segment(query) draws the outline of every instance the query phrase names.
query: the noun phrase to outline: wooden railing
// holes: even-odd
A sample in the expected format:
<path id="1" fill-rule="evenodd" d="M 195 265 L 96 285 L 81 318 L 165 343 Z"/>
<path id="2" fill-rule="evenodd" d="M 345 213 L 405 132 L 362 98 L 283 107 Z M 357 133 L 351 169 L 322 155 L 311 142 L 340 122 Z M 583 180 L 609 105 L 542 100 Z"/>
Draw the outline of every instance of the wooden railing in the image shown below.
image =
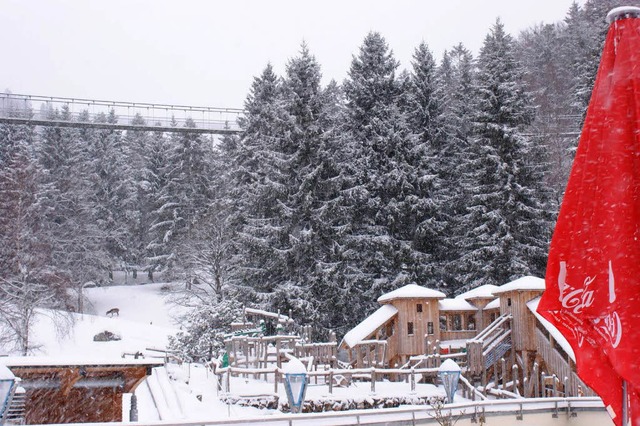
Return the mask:
<path id="1" fill-rule="evenodd" d="M 472 375 L 477 375 L 483 373 L 489 367 L 499 360 L 511 347 L 511 335 L 510 322 L 513 316 L 506 314 L 499 317 L 491 324 L 483 330 L 473 339 L 467 342 L 467 360 L 468 372 Z"/>
<path id="2" fill-rule="evenodd" d="M 442 341 L 451 340 L 462 340 L 473 339 L 476 335 L 476 330 L 459 330 L 457 331 L 451 330 L 447 331 L 441 331 L 441 335 L 440 337 Z"/>
<path id="3" fill-rule="evenodd" d="M 536 344 L 539 353 L 544 360 L 548 368 L 548 373 L 553 373 L 562 385 L 563 393 L 567 396 L 576 396 L 580 393 L 589 396 L 595 396 L 595 393 L 588 387 L 585 384 L 570 367 L 568 360 L 564 359 L 553 347 L 548 339 L 543 332 L 536 328 L 535 332 Z M 529 396 L 542 396 L 542 388 L 540 375 L 545 374 L 536 370 L 537 365 L 535 365 L 534 370 L 528 384 L 530 391 Z"/>
<path id="4" fill-rule="evenodd" d="M 355 380 L 371 382 L 371 393 L 376 391 L 376 383 L 387 377 L 394 377 L 400 381 L 406 381 L 411 392 L 415 391 L 416 382 L 425 376 L 434 378 L 438 376 L 439 368 L 433 368 L 388 369 L 382 368 L 358 368 L 356 369 L 335 369 L 312 371 L 306 371 L 309 382 L 315 379 L 315 383 L 327 385 L 329 394 L 333 394 L 333 387 L 337 384 L 344 383 L 348 384 Z M 249 376 L 262 377 L 268 381 L 273 377 L 274 393 L 278 393 L 278 388 L 284 379 L 284 370 L 276 367 L 270 368 L 240 368 L 234 367 L 216 368 L 212 365 L 213 371 L 218 377 L 219 390 L 227 393 L 231 392 L 231 377 Z"/>

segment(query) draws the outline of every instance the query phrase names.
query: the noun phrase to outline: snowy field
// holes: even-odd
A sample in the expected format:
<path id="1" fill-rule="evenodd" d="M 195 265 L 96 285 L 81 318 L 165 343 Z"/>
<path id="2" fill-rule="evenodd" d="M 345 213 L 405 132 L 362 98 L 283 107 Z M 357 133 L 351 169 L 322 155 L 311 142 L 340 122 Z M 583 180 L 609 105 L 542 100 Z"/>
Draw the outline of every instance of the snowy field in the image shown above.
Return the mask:
<path id="1" fill-rule="evenodd" d="M 178 314 L 185 309 L 170 303 L 171 296 L 166 290 L 166 284 L 137 285 L 88 288 L 86 294 L 89 301 L 86 314 L 62 314 L 45 310 L 39 311 L 33 334 L 33 341 L 39 346 L 33 356 L 43 356 L 63 361 L 85 362 L 110 360 L 121 363 L 123 353 L 131 354 L 141 352 L 148 356 L 159 354 L 148 349 L 163 349 L 167 347 L 168 337 L 179 331 Z M 136 389 L 140 422 L 160 422 L 168 425 L 173 422 L 198 421 L 250 420 L 258 418 L 280 421 L 282 412 L 272 409 L 260 409 L 227 404 L 221 400 L 215 375 L 201 364 L 171 364 L 153 369 L 153 374 Z M 356 402 L 385 397 L 420 398 L 444 395 L 444 390 L 429 384 L 417 384 L 413 393 L 408 382 L 377 382 L 375 393 L 371 393 L 371 384 L 366 382 L 354 382 L 348 387 L 335 387 L 330 395 L 328 386 L 312 383 L 308 388 L 306 399 L 325 402 L 350 400 Z M 231 378 L 229 397 L 262 397 L 271 398 L 275 395 L 282 401 L 287 401 L 284 387 L 281 383 L 276 394 L 273 381 L 256 380 L 252 376 L 245 378 Z M 364 416 L 385 413 L 385 417 L 409 408 L 418 408 L 424 415 L 426 406 L 402 406 L 406 408 L 349 411 L 354 415 L 359 412 Z M 121 341 L 95 342 L 92 337 L 105 330 L 121 336 Z M 123 418 L 128 420 L 130 395 L 125 395 Z M 107 311 L 113 308 L 119 308 L 119 316 L 108 316 Z M 456 403 L 470 403 L 458 394 Z M 325 419 L 321 424 L 335 424 L 336 419 Z M 313 423 L 321 418 L 314 417 Z M 306 415 L 297 418 L 302 420 Z M 583 422 L 587 419 L 581 416 Z"/>
<path id="2" fill-rule="evenodd" d="M 61 361 L 88 362 L 99 360 L 122 361 L 122 355 L 140 352 L 147 356 L 160 355 L 148 349 L 166 349 L 169 336 L 179 332 L 178 314 L 184 312 L 184 308 L 172 304 L 166 284 L 152 284 L 86 288 L 87 304 L 85 314 L 65 314 L 48 310 L 40 310 L 33 329 L 34 355 L 55 358 Z M 166 368 L 155 368 L 152 375 L 136 389 L 140 421 L 158 421 L 239 418 L 282 414 L 276 410 L 259 409 L 225 404 L 218 397 L 216 377 L 201 364 L 168 364 Z M 307 399 L 335 400 L 346 399 L 362 401 L 372 397 L 369 383 L 355 383 L 347 388 L 334 388 L 332 396 L 328 391 L 328 386 L 312 384 L 308 389 Z M 230 382 L 230 396 L 274 395 L 274 384 L 251 378 L 234 378 Z M 410 395 L 409 383 L 377 383 L 375 397 L 405 396 Z M 415 398 L 443 394 L 443 389 L 438 389 L 432 385 L 417 384 L 415 393 L 411 393 Z M 93 341 L 95 334 L 108 331 L 119 336 L 121 340 L 105 342 Z M 286 401 L 284 386 L 279 385 L 277 395 L 281 401 Z M 113 308 L 119 308 L 119 315 L 109 316 L 106 312 Z M 128 403 L 124 411 L 128 413 Z"/>
<path id="3" fill-rule="evenodd" d="M 123 353 L 145 352 L 146 348 L 166 348 L 169 336 L 179 331 L 171 313 L 180 309 L 167 304 L 167 294 L 161 290 L 162 284 L 151 284 L 142 286 L 122 286 L 90 288 L 85 290 L 88 301 L 85 314 L 63 313 L 47 310 L 39 310 L 33 329 L 32 338 L 33 346 L 37 348 L 32 355 L 40 355 L 58 357 L 71 355 L 77 357 L 121 358 Z M 100 342 L 93 341 L 93 336 L 104 331 L 109 331 L 121 337 L 120 341 Z M 112 308 L 119 308 L 119 316 L 107 316 L 106 311 Z"/>

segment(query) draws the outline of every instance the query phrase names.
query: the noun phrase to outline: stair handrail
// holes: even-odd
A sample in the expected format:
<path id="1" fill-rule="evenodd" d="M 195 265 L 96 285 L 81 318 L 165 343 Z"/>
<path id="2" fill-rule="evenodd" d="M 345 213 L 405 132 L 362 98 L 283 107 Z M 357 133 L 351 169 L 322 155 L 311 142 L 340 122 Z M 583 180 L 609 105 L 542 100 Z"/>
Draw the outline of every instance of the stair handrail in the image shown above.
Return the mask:
<path id="1" fill-rule="evenodd" d="M 482 354 L 486 357 L 489 354 L 501 343 L 508 337 L 512 334 L 510 329 L 503 332 L 505 333 L 500 334 L 498 338 L 494 339 L 491 344 L 486 347 Z"/>
<path id="2" fill-rule="evenodd" d="M 512 319 L 512 315 L 507 313 L 502 315 L 494 320 L 494 322 L 492 323 L 479 333 L 477 336 L 470 340 L 478 341 L 482 341 L 499 327 L 507 321 Z"/>

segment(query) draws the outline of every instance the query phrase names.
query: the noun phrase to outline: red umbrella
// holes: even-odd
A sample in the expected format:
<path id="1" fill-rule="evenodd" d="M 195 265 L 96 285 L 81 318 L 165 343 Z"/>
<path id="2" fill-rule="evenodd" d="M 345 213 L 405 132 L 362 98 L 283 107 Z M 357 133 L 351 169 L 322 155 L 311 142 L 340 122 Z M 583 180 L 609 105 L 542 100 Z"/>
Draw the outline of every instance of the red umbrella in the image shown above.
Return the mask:
<path id="1" fill-rule="evenodd" d="M 576 355 L 577 371 L 582 380 L 601 396 L 616 425 L 623 425 L 623 397 L 627 397 L 622 385 L 627 385 L 628 395 L 629 417 L 633 425 L 640 425 L 640 324 L 637 320 L 640 316 L 640 17 L 640 8 L 615 8 L 608 16 L 611 22 L 589 107 L 550 248 L 546 277 L 546 288 L 537 311 L 556 326 L 568 340 Z"/>

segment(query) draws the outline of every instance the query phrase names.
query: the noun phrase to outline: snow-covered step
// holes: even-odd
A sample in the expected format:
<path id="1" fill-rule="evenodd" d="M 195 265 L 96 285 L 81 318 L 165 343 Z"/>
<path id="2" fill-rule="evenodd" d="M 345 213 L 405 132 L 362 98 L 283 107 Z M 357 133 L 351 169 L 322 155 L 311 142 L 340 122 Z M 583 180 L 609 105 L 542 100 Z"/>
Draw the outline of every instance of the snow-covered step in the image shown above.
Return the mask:
<path id="1" fill-rule="evenodd" d="M 167 406 L 175 419 L 184 418 L 184 411 L 182 407 L 182 404 L 176 392 L 173 382 L 169 377 L 166 367 L 158 367 L 154 369 L 154 374 L 159 384 Z"/>

